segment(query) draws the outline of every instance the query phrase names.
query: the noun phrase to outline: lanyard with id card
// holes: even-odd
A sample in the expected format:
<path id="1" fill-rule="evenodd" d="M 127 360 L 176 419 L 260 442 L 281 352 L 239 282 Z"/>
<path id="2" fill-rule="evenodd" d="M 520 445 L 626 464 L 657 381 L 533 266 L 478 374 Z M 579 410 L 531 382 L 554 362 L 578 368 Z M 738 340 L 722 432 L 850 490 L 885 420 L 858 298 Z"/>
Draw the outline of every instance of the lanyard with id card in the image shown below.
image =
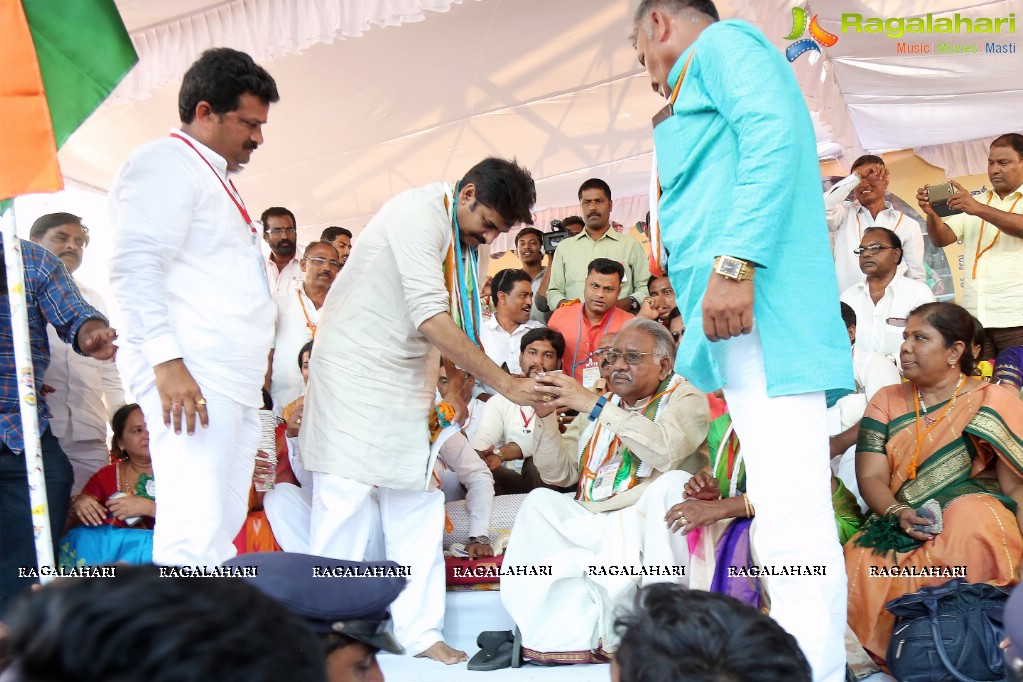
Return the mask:
<path id="1" fill-rule="evenodd" d="M 616 456 L 607 463 L 598 468 L 593 483 L 591 495 L 593 501 L 601 501 L 609 498 L 613 495 L 615 481 L 623 462 L 621 456 Z"/>
<path id="2" fill-rule="evenodd" d="M 592 390 L 601 378 L 600 369 L 600 365 L 595 356 L 591 356 L 582 369 L 582 386 L 588 390 Z"/>

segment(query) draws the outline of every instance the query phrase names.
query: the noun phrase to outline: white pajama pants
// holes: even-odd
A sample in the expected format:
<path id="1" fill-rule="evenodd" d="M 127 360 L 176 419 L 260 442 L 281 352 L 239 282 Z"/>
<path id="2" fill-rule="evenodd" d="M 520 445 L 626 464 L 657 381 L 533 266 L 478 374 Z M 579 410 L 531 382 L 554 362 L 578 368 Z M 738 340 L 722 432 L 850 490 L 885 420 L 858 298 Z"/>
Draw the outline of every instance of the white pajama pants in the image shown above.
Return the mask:
<path id="1" fill-rule="evenodd" d="M 101 439 L 85 441 L 76 441 L 63 438 L 58 438 L 60 445 L 72 466 L 74 473 L 74 480 L 72 488 L 72 495 L 80 493 L 87 482 L 98 470 L 110 464 L 110 454 L 109 445 Z"/>
<path id="2" fill-rule="evenodd" d="M 824 566 L 826 575 L 771 576 L 765 581 L 771 600 L 771 616 L 795 637 L 812 668 L 815 682 L 843 682 L 845 669 L 844 637 L 847 617 L 847 587 L 843 550 L 838 540 L 831 495 L 826 403 L 823 392 L 768 398 L 760 335 L 755 331 L 724 342 L 722 369 L 726 384 L 723 391 L 742 448 L 747 478 L 747 492 L 757 514 L 751 539 L 759 564 L 779 568 L 791 566 Z"/>
<path id="3" fill-rule="evenodd" d="M 205 430 L 197 423 L 194 435 L 188 435 L 185 428 L 178 434 L 164 424 L 160 397 L 154 385 L 136 397 L 146 418 L 157 493 L 157 514 L 154 532 L 153 560 L 155 564 L 185 566 L 217 566 L 236 555 L 234 540 L 244 524 L 248 511 L 248 501 L 260 431 L 257 408 L 246 406 L 204 387 L 201 391 L 207 402 L 209 425 Z"/>
<path id="4" fill-rule="evenodd" d="M 391 605 L 396 637 L 409 655 L 419 654 L 443 638 L 445 606 L 445 572 L 442 551 L 442 542 L 445 519 L 443 492 L 436 490 L 430 492 L 381 488 L 331 474 L 314 472 L 309 553 L 334 559 L 356 561 L 386 559 L 411 569 L 408 585 Z M 379 548 L 373 548 L 382 530 L 382 556 Z"/>

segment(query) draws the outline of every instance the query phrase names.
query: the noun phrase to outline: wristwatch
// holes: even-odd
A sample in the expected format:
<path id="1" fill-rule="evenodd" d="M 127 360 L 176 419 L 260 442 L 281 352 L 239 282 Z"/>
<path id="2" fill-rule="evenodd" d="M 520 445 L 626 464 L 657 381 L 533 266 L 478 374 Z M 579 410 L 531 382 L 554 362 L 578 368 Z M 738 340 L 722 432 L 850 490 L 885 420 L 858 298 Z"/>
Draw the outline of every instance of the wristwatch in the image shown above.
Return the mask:
<path id="1" fill-rule="evenodd" d="M 755 268 L 750 262 L 729 256 L 720 256 L 714 260 L 714 272 L 727 278 L 736 281 L 744 281 L 753 279 Z"/>
<path id="2" fill-rule="evenodd" d="M 490 545 L 491 541 L 489 537 L 485 535 L 480 536 L 472 536 L 467 539 L 467 544 L 475 544 Z"/>
<path id="3" fill-rule="evenodd" d="M 492 452 L 492 454 L 496 455 L 503 462 L 505 461 L 501 453 L 501 452 L 500 448 L 494 448 Z"/>
<path id="4" fill-rule="evenodd" d="M 635 299 L 634 297 L 630 297 L 629 312 L 635 314 L 640 310 L 641 306 L 640 302 Z"/>

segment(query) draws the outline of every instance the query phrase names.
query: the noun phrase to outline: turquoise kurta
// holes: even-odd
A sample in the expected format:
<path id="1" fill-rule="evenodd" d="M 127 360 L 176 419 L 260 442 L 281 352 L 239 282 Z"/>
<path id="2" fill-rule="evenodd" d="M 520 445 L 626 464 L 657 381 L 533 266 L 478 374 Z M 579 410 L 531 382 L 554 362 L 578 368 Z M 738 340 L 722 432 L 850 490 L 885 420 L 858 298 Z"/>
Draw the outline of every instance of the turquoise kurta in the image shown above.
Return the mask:
<path id="1" fill-rule="evenodd" d="M 814 129 L 801 92 L 786 58 L 755 28 L 744 21 L 732 20 L 711 24 L 679 59 L 669 75 L 669 85 L 675 85 L 690 54 L 694 54 L 671 116 L 655 128 L 654 135 L 662 191 L 659 214 L 663 243 L 669 254 L 668 270 L 688 332 L 681 341 L 675 369 L 703 391 L 714 391 L 725 384 L 718 364 L 725 341 L 711 344 L 702 331 L 702 301 L 716 255 L 728 255 L 756 262 L 754 319 L 762 341 L 769 396 L 789 395 L 854 386 L 848 338 L 840 317 L 839 294 L 826 224 Z"/>

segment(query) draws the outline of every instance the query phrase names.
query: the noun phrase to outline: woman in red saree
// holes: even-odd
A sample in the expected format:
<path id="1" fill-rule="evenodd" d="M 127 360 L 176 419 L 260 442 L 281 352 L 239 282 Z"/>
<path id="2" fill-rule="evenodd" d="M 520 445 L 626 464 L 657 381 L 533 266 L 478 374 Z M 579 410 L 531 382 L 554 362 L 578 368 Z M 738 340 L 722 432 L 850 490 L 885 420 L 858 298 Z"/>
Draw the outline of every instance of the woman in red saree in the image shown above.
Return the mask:
<path id="1" fill-rule="evenodd" d="M 968 348 L 973 335 L 972 317 L 962 308 L 952 303 L 929 303 L 915 309 L 908 319 L 900 352 L 906 383 L 881 389 L 870 402 L 860 426 L 856 467 L 860 491 L 873 512 L 862 532 L 850 540 L 845 549 L 849 588 L 849 624 L 865 648 L 879 659 L 884 659 L 895 619 L 884 607 L 888 601 L 926 586 L 942 584 L 961 573 L 966 580 L 1002 586 L 1018 582 L 1023 549 L 1018 502 L 1023 502 L 1023 440 L 1023 402 L 1009 391 L 972 377 L 974 359 Z M 940 529 L 919 510 L 923 504 L 932 500 L 941 507 Z"/>

